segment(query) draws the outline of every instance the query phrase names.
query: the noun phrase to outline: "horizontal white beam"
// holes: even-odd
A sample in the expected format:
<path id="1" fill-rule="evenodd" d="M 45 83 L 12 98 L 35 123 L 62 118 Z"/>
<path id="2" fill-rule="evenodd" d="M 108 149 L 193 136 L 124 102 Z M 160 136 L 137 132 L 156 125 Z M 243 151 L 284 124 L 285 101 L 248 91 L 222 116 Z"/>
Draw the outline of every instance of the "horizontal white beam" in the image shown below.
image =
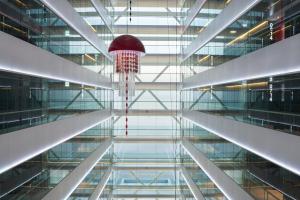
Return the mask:
<path id="1" fill-rule="evenodd" d="M 72 62 L 51 53 L 10 35 L 0 31 L 0 39 L 1 43 L 0 48 L 0 70 L 14 73 L 18 73 L 33 76 L 69 82 L 91 86 L 96 87 L 108 88 L 111 89 L 112 85 L 110 79 L 94 72 L 84 68 Z"/>
<path id="2" fill-rule="evenodd" d="M 100 16 L 105 24 L 111 32 L 112 33 L 113 33 L 112 26 L 112 21 L 111 17 L 107 15 L 108 13 L 108 12 L 104 6 L 101 2 L 100 0 L 91 0 L 92 3 Z"/>
<path id="3" fill-rule="evenodd" d="M 67 0 L 41 0 L 42 4 L 43 3 L 59 17 L 78 33 L 85 39 L 93 46 L 109 59 L 112 60 L 112 57 L 108 54 L 108 49 L 103 40 L 101 40 L 98 36 L 87 23 L 76 11 L 72 6 Z"/>
<path id="4" fill-rule="evenodd" d="M 192 7 L 188 10 L 186 19 L 185 19 L 183 23 L 183 27 L 182 34 L 185 32 L 197 15 L 200 11 L 204 4 L 207 0 L 196 0 L 196 1 Z"/>
<path id="5" fill-rule="evenodd" d="M 216 36 L 231 24 L 238 19 L 244 14 L 262 0 L 232 0 L 217 17 L 208 25 L 188 47 L 183 50 L 183 55 L 182 62 L 184 61 L 188 58 L 205 45 Z"/>
<path id="6" fill-rule="evenodd" d="M 182 144 L 182 146 L 197 164 L 214 183 L 222 192 L 229 200 L 255 200 L 246 192 L 230 177 L 224 172 L 220 169 L 201 152 L 196 149 L 190 142 L 185 139 L 183 139 Z"/>
<path id="7" fill-rule="evenodd" d="M 180 90 L 182 87 L 182 83 L 180 82 L 136 82 L 135 85 L 135 89 L 138 90 L 168 90 L 166 91 L 175 90 Z M 119 83 L 118 82 L 114 82 L 113 84 L 114 88 L 113 86 L 114 89 L 118 89 L 119 85 Z"/>
<path id="8" fill-rule="evenodd" d="M 178 110 L 171 110 L 155 109 L 151 109 L 147 110 L 143 109 L 129 109 L 128 114 L 130 116 L 175 116 L 180 114 L 182 112 Z M 118 109 L 114 109 L 113 111 L 116 116 L 125 116 L 125 110 Z"/>
<path id="9" fill-rule="evenodd" d="M 0 135 L 0 174 L 42 153 L 61 143 L 62 143 L 91 128 L 97 125 L 106 120 L 112 116 L 110 110 L 102 110 L 84 114 L 75 116 L 45 124 L 12 132 Z"/>
<path id="10" fill-rule="evenodd" d="M 143 199 L 141 200 L 150 199 L 150 200 L 157 199 L 165 199 L 169 200 L 172 199 L 176 199 L 176 195 L 174 194 L 156 194 L 158 193 L 150 194 L 138 194 L 140 193 L 134 194 L 123 194 L 117 193 L 112 195 L 112 199 L 120 199 L 124 200 L 126 199 L 130 200 L 135 199 Z"/>
<path id="11" fill-rule="evenodd" d="M 110 178 L 112 173 L 112 169 L 111 168 L 107 170 L 105 174 L 101 177 L 101 181 L 99 183 L 90 197 L 89 200 L 98 200 L 100 197 L 104 189 L 107 184 L 107 183 Z"/>
<path id="12" fill-rule="evenodd" d="M 198 187 L 194 182 L 184 167 L 182 167 L 181 170 L 181 174 L 183 178 L 188 186 L 191 192 L 196 200 L 205 200 L 205 199 Z"/>
<path id="13" fill-rule="evenodd" d="M 300 145 L 300 137 L 282 132 L 249 124 L 225 118 L 225 117 L 208 114 L 196 111 L 183 111 L 183 117 L 189 120 L 199 126 L 213 133 L 258 155 L 290 171 L 300 176 Z"/>
<path id="14" fill-rule="evenodd" d="M 141 143 L 165 143 L 163 144 L 170 143 L 176 143 L 180 138 L 178 137 L 174 138 L 166 137 L 160 136 L 162 137 L 134 137 L 128 136 L 124 137 L 116 136 L 118 137 L 114 137 L 114 143 L 134 143 L 132 144 Z"/>
<path id="15" fill-rule="evenodd" d="M 200 87 L 230 83 L 238 81 L 246 80 L 250 80 L 267 77 L 287 74 L 296 73 L 300 72 L 300 58 L 299 54 L 300 44 L 300 34 L 296 35 L 271 45 L 225 63 L 212 69 L 205 71 L 188 78 L 184 80 L 183 85 L 183 89 L 190 89 Z"/>
<path id="16" fill-rule="evenodd" d="M 52 200 L 57 199 L 62 200 L 66 200 L 90 172 L 101 158 L 103 157 L 110 148 L 112 144 L 112 140 L 111 139 L 107 139 L 107 140 L 101 143 L 97 149 L 93 152 L 92 152 L 90 156 L 83 161 L 69 174 L 56 186 L 48 193 L 41 199 L 43 200 Z"/>
<path id="17" fill-rule="evenodd" d="M 162 165 L 162 167 L 155 165 L 157 166 L 145 166 L 141 165 L 129 166 L 118 166 L 118 162 L 115 162 L 114 170 L 117 171 L 174 171 L 175 166 L 167 166 L 163 167 Z M 176 167 L 178 167 L 177 165 Z"/>

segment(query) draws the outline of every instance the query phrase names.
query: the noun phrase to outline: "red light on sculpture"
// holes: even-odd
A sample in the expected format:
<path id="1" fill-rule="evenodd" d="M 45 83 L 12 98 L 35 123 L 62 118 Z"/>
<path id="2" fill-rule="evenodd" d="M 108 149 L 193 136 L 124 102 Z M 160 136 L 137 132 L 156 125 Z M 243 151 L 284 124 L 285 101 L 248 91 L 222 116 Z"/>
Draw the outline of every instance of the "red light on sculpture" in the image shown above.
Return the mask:
<path id="1" fill-rule="evenodd" d="M 122 101 L 126 103 L 123 107 L 125 110 L 126 121 L 125 122 L 125 132 L 128 136 L 128 111 L 129 107 L 128 103 L 131 98 L 135 93 L 135 74 L 140 72 L 140 57 L 145 54 L 145 50 L 144 46 L 141 41 L 137 38 L 133 36 L 129 35 L 123 35 L 114 39 L 111 44 L 108 51 L 114 56 L 114 64 L 115 72 L 119 74 L 119 94 L 122 98 Z"/>

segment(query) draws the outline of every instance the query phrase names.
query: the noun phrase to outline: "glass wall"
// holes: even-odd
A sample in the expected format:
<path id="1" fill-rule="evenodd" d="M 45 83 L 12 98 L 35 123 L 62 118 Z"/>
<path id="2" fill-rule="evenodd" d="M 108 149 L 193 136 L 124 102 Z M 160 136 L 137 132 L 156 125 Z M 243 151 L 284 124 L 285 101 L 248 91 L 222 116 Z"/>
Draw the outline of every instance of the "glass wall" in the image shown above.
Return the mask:
<path id="1" fill-rule="evenodd" d="M 183 120 L 183 127 L 182 131 L 183 137 L 189 140 L 196 149 L 208 158 L 213 163 L 246 191 L 256 199 L 264 200 L 271 199 L 277 200 L 298 199 L 297 192 L 299 189 L 296 185 L 300 180 L 300 178 L 272 163 L 242 148 L 219 137 L 197 126 L 186 120 Z M 202 170 L 196 167 L 198 167 L 191 158 L 185 151 L 182 151 L 183 157 L 187 159 L 182 161 L 184 163 L 188 161 L 194 164 L 194 169 L 196 173 Z M 193 170 L 187 165 L 185 166 L 188 171 L 192 171 Z M 194 181 L 196 182 L 204 178 L 196 178 Z M 193 173 L 191 177 L 197 177 Z M 200 185 L 199 189 L 202 190 L 203 188 Z"/>
<path id="2" fill-rule="evenodd" d="M 228 119 L 276 130 L 288 134 L 299 135 L 299 128 L 300 124 L 299 117 L 299 73 L 282 76 L 259 78 L 253 80 L 234 82 L 221 85 L 214 85 L 181 91 L 181 105 L 182 110 L 196 111 L 224 117 Z M 208 43 L 181 64 L 181 72 L 184 79 L 214 67 L 218 67 L 227 62 L 296 35 L 300 32 L 299 9 L 299 1 L 281 1 L 263 0 L 221 32 Z M 189 141 L 202 153 L 246 191 L 256 199 L 300 199 L 298 186 L 300 177 L 260 157 L 185 120 L 181 121 L 181 136 Z M 181 48 L 186 48 L 193 40 L 185 38 L 183 33 Z M 201 35 L 202 30 L 199 34 L 191 33 L 196 36 Z M 188 30 L 193 29 L 192 23 Z M 197 172 L 202 171 L 198 168 Z M 187 154 L 187 158 L 191 159 Z"/>
<path id="3" fill-rule="evenodd" d="M 206 174 L 195 162 L 185 151 L 182 147 L 181 149 L 181 160 L 182 166 L 187 172 L 190 177 L 196 185 L 204 197 L 205 199 L 212 200 L 227 200 L 227 199 L 224 195 L 218 188 L 209 178 Z M 185 198 L 190 199 L 194 199 L 193 195 L 192 197 L 190 191 L 183 190 L 182 192 Z M 186 183 L 183 179 L 184 182 L 181 181 L 183 189 L 185 188 Z"/>
<path id="4" fill-rule="evenodd" d="M 185 78 L 193 75 L 193 72 L 197 73 L 220 65 L 228 61 L 247 54 L 259 49 L 270 45 L 297 34 L 300 32 L 300 18 L 298 10 L 299 10 L 300 6 L 299 2 L 294 0 L 290 1 L 286 1 L 282 0 L 278 1 L 268 0 L 263 0 L 251 9 L 221 32 L 207 44 L 201 48 L 190 57 L 182 63 L 182 67 Z M 184 37 L 182 41 L 186 41 Z M 182 48 L 186 48 L 184 44 Z"/>
<path id="5" fill-rule="evenodd" d="M 27 0 L 25 1 L 5 1 L 1 2 L 3 9 L 2 16 L 0 13 L 0 30 L 9 34 L 17 37 L 46 50 L 92 70 L 109 77 L 112 72 L 112 62 L 90 44 L 81 36 L 62 20 L 58 17 L 50 10 L 39 1 L 31 0 Z M 114 36 L 103 22 L 102 18 L 98 14 L 95 9 L 91 9 L 91 5 L 90 1 L 81 1 L 80 4 L 69 1 L 89 25 L 94 32 L 108 45 Z"/>
<path id="6" fill-rule="evenodd" d="M 280 76 L 269 78 L 265 78 L 248 81 L 238 82 L 223 85 L 219 85 L 208 88 L 199 88 L 191 90 L 182 91 L 183 105 L 183 109 L 196 110 L 216 115 L 221 115 L 231 119 L 264 127 L 296 135 L 299 135 L 299 128 L 300 124 L 299 117 L 299 74 L 292 74 L 290 75 Z"/>
<path id="7" fill-rule="evenodd" d="M 96 88 L 69 82 L 59 81 L 25 75 L 0 72 L 0 134 L 9 134 L 14 131 L 35 126 L 94 111 L 105 109 L 113 110 L 113 91 L 109 89 Z M 112 68 L 112 62 L 97 50 L 75 31 L 64 22 L 38 0 L 24 0 L 20 1 L 0 1 L 0 30 L 59 56 L 95 72 L 111 78 Z M 111 138 L 113 133 L 113 122 L 112 118 L 84 132 L 13 168 L 0 175 L 0 199 L 40 199 L 56 186 L 69 174 L 97 149 L 105 139 Z M 112 148 L 98 163 L 71 195 L 69 199 L 77 199 L 83 197 L 87 199 L 92 193 L 104 174 L 112 164 Z M 95 33 L 107 44 L 112 40 L 113 35 L 98 14 L 89 1 L 68 1 L 74 8 L 87 22 Z M 104 6 L 112 7 L 109 0 L 102 1 Z"/>
<path id="8" fill-rule="evenodd" d="M 192 20 L 191 24 L 188 26 L 183 28 L 181 37 L 182 43 L 182 48 L 186 48 L 189 44 L 190 45 L 193 40 L 197 38 L 198 35 L 200 35 L 202 31 L 206 29 L 206 28 L 223 10 L 230 2 L 231 1 L 225 1 L 221 0 L 223 1 L 206 1 L 203 5 L 199 12 L 197 14 Z M 182 18 L 182 23 L 184 24 L 187 19 L 188 13 L 189 15 L 191 11 L 195 9 L 195 5 L 194 5 L 196 1 L 184 1 L 184 4 L 182 8 L 182 12 L 185 13 Z"/>

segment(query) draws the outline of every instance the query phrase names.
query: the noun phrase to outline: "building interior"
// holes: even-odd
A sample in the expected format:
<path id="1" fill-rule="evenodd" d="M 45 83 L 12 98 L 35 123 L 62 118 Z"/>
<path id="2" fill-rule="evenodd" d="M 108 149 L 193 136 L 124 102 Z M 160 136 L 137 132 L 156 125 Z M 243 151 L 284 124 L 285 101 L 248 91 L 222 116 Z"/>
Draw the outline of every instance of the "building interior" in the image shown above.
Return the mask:
<path id="1" fill-rule="evenodd" d="M 0 0 L 0 200 L 252 200 L 300 200 L 300 0 Z"/>

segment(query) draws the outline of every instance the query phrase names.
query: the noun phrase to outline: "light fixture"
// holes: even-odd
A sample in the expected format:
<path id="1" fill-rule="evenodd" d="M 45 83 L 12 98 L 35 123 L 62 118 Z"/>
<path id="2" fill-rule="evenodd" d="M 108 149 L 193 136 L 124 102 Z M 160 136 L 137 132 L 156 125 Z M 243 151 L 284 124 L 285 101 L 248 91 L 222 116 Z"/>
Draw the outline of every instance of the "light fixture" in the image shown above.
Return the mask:
<path id="1" fill-rule="evenodd" d="M 210 56 L 211 55 L 208 55 L 198 60 L 198 63 L 201 63 L 207 60 Z"/>
<path id="2" fill-rule="evenodd" d="M 256 82 L 254 83 L 247 83 L 249 84 L 242 83 L 244 84 L 231 85 L 225 86 L 226 88 L 231 89 L 236 89 L 251 88 L 255 88 L 264 87 L 268 86 L 268 82 Z"/>
<path id="3" fill-rule="evenodd" d="M 268 21 L 266 21 L 268 20 L 264 21 L 251 29 L 248 31 L 237 37 L 233 40 L 226 44 L 226 46 L 229 46 L 233 44 L 242 40 L 244 40 L 248 38 L 250 34 L 251 35 L 252 33 L 252 35 L 257 32 L 261 30 L 267 26 L 268 25 Z"/>
<path id="4" fill-rule="evenodd" d="M 96 59 L 87 54 L 84 54 L 86 57 L 94 62 L 96 62 Z"/>
<path id="5" fill-rule="evenodd" d="M 145 54 L 145 50 L 144 46 L 141 41 L 137 38 L 131 35 L 123 35 L 114 39 L 109 48 L 108 52 L 114 56 L 114 60 L 115 72 L 119 74 L 119 94 L 122 98 L 122 102 L 125 102 L 125 107 L 123 106 L 125 110 L 125 132 L 128 136 L 128 111 L 129 107 L 128 103 L 131 98 L 135 93 L 135 75 L 140 72 L 140 57 Z"/>

